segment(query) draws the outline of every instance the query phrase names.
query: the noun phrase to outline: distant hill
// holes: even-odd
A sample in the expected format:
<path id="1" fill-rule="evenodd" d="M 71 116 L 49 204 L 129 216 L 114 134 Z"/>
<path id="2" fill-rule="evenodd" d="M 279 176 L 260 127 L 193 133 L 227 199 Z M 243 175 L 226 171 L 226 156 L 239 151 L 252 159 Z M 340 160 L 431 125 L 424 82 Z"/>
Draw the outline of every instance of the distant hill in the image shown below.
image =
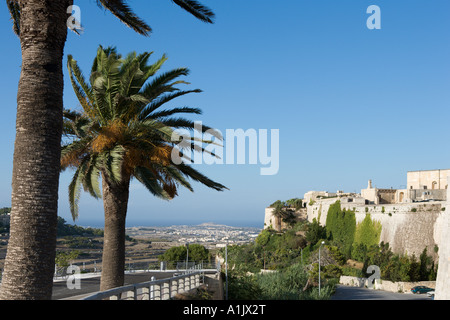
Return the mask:
<path id="1" fill-rule="evenodd" d="M 90 228 L 86 228 L 74 225 L 67 224 L 64 218 L 58 217 L 57 232 L 57 237 L 68 236 L 103 236 L 103 231 L 102 229 Z"/>
<path id="2" fill-rule="evenodd" d="M 2 207 L 4 208 L 0 208 L 0 215 L 5 214 L 9 214 L 11 212 L 11 208 L 9 207 Z"/>
<path id="3" fill-rule="evenodd" d="M 213 223 L 214 222 L 207 222 L 200 224 L 197 226 L 208 227 L 226 227 L 226 225 Z"/>

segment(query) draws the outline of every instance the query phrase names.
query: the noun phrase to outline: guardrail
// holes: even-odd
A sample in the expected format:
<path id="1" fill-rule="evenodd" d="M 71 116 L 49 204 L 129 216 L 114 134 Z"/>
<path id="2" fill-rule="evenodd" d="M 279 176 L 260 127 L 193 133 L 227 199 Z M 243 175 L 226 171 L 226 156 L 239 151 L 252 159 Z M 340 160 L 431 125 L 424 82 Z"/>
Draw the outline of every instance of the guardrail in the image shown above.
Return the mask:
<path id="1" fill-rule="evenodd" d="M 215 269 L 220 270 L 220 263 L 212 261 L 189 261 L 187 264 L 186 261 L 165 262 L 167 261 L 141 262 L 132 261 L 126 263 L 125 268 L 126 272 L 153 272 L 158 271 L 167 272 L 171 271 L 176 272 L 183 272 L 187 270 L 194 269 L 211 270 Z M 69 267 L 75 266 L 79 267 L 80 272 L 85 273 L 93 274 L 97 273 L 100 274 L 102 269 L 102 260 L 93 260 L 79 263 L 71 263 Z M 63 267 L 55 265 L 54 280 L 61 279 L 66 279 L 69 275 L 67 272 L 68 265 Z"/>
<path id="2" fill-rule="evenodd" d="M 196 271 L 177 276 L 170 278 L 158 280 L 154 280 L 142 283 L 128 285 L 126 286 L 115 288 L 105 291 L 99 292 L 84 298 L 81 300 L 161 300 L 168 300 L 172 298 L 177 294 L 189 291 L 198 287 L 204 283 L 204 275 L 203 271 Z"/>

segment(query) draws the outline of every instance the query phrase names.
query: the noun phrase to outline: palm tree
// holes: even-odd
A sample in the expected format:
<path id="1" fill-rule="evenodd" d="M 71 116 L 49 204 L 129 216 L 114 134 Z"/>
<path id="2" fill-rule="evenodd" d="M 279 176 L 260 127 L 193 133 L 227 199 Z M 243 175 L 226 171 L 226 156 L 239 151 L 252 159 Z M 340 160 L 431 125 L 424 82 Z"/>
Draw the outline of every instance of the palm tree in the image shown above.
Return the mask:
<path id="1" fill-rule="evenodd" d="M 200 90 L 179 90 L 175 85 L 187 83 L 177 79 L 188 74 L 189 70 L 184 68 L 172 70 L 155 77 L 155 74 L 166 60 L 165 56 L 152 64 L 147 63 L 152 53 L 146 52 L 139 55 L 132 53 L 123 58 L 112 48 L 104 49 L 100 46 L 91 70 L 89 83 L 85 80 L 75 60 L 69 54 L 68 61 L 69 73 L 73 88 L 82 107 L 83 112 L 65 111 L 64 132 L 66 138 L 62 148 L 61 165 L 63 170 L 69 167 L 76 169 L 69 187 L 69 198 L 72 215 L 75 220 L 78 216 L 78 199 L 82 188 L 96 198 L 103 197 L 105 220 L 101 291 L 123 285 L 125 260 L 125 227 L 130 181 L 134 178 L 141 183 L 154 195 L 164 199 L 171 199 L 177 196 L 177 190 L 181 186 L 193 191 L 188 179 L 192 179 L 218 191 L 226 189 L 223 185 L 211 180 L 184 162 L 172 161 L 172 154 L 176 153 L 188 158 L 194 151 L 207 152 L 201 144 L 207 140 L 197 141 L 190 137 L 188 150 L 180 150 L 176 144 L 181 141 L 176 129 L 195 129 L 195 123 L 184 118 L 176 117 L 179 113 L 200 114 L 200 109 L 187 107 L 160 110 L 166 103 L 186 94 L 200 92 Z M 215 134 L 215 138 L 222 139 L 221 134 L 204 125 L 203 130 Z M 100 176 L 102 183 L 102 192 L 100 192 Z"/>
<path id="2" fill-rule="evenodd" d="M 281 231 L 282 227 L 282 223 L 283 221 L 288 224 L 291 225 L 295 224 L 295 216 L 290 209 L 291 208 L 286 207 L 286 202 L 276 201 L 275 203 L 270 206 L 273 208 L 272 214 L 276 219 L 276 226 L 273 228 L 277 231 Z"/>
<path id="3" fill-rule="evenodd" d="M 0 293 L 0 299 L 50 299 L 52 293 L 56 239 L 58 189 L 60 167 L 63 100 L 63 76 L 62 65 L 64 48 L 67 37 L 67 8 L 73 4 L 73 0 L 44 1 L 40 0 L 6 0 L 13 22 L 13 29 L 20 39 L 22 54 L 22 65 L 17 98 L 16 135 L 13 159 L 11 229 Z M 145 22 L 135 15 L 125 0 L 96 0 L 98 5 L 114 14 L 121 21 L 140 34 L 149 36 L 151 29 Z M 214 20 L 214 14 L 196 0 L 171 0 L 176 4 L 201 20 L 210 23 Z"/>

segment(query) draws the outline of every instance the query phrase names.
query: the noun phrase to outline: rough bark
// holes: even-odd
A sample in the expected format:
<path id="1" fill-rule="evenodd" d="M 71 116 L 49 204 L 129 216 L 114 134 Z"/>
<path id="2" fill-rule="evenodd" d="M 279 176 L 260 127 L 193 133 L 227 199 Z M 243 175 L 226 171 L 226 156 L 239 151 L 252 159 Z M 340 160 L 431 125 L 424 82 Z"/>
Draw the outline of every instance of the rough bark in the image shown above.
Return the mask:
<path id="1" fill-rule="evenodd" d="M 63 94 L 63 77 L 62 66 L 64 45 L 67 37 L 67 6 L 73 2 L 68 0 L 60 1 L 21 0 L 20 40 L 22 55 L 22 64 L 17 99 L 16 136 L 14 151 L 12 186 L 12 204 L 10 234 L 0 294 L 0 299 L 50 299 L 52 293 L 56 239 L 58 189 L 60 165 L 60 148 L 62 124 Z"/>
<path id="2" fill-rule="evenodd" d="M 125 235 L 126 217 L 129 194 L 129 185 L 130 179 L 126 178 L 119 184 L 111 183 L 103 172 L 102 177 L 103 198 L 105 219 L 104 234 L 101 281 L 100 290 L 102 291 L 117 287 L 124 286 L 125 259 Z"/>

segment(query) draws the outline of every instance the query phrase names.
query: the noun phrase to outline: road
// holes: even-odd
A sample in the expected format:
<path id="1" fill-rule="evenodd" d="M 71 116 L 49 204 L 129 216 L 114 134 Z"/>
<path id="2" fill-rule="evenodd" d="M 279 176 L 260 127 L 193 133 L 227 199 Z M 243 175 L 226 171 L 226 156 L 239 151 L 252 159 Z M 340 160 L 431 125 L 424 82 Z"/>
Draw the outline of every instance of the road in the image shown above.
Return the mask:
<path id="1" fill-rule="evenodd" d="M 336 291 L 331 300 L 433 300 L 425 294 L 410 294 L 396 293 L 378 290 L 363 288 L 338 285 Z M 67 288 L 67 281 L 60 281 L 54 282 L 52 300 L 69 299 L 79 299 L 95 292 L 99 291 L 100 283 L 100 276 L 85 278 L 81 279 L 80 289 L 75 289 L 71 290 Z M 125 285 L 149 281 L 153 275 L 157 279 L 169 278 L 173 276 L 173 272 L 147 272 L 143 273 L 125 274 Z"/>
<path id="2" fill-rule="evenodd" d="M 353 287 L 348 286 L 338 285 L 336 291 L 331 300 L 433 300 L 425 294 L 414 294 L 396 293 L 384 291 L 365 288 Z"/>
<path id="3" fill-rule="evenodd" d="M 81 278 L 80 289 L 74 289 L 70 290 L 67 286 L 67 280 L 58 281 L 54 282 L 52 300 L 69 299 L 78 299 L 84 296 L 88 296 L 91 292 L 92 293 L 99 291 L 100 287 L 100 275 L 96 276 L 97 277 Z M 157 280 L 167 278 L 173 277 L 173 272 L 146 272 L 144 273 L 134 273 L 125 275 L 125 285 L 150 281 L 153 275 Z"/>

